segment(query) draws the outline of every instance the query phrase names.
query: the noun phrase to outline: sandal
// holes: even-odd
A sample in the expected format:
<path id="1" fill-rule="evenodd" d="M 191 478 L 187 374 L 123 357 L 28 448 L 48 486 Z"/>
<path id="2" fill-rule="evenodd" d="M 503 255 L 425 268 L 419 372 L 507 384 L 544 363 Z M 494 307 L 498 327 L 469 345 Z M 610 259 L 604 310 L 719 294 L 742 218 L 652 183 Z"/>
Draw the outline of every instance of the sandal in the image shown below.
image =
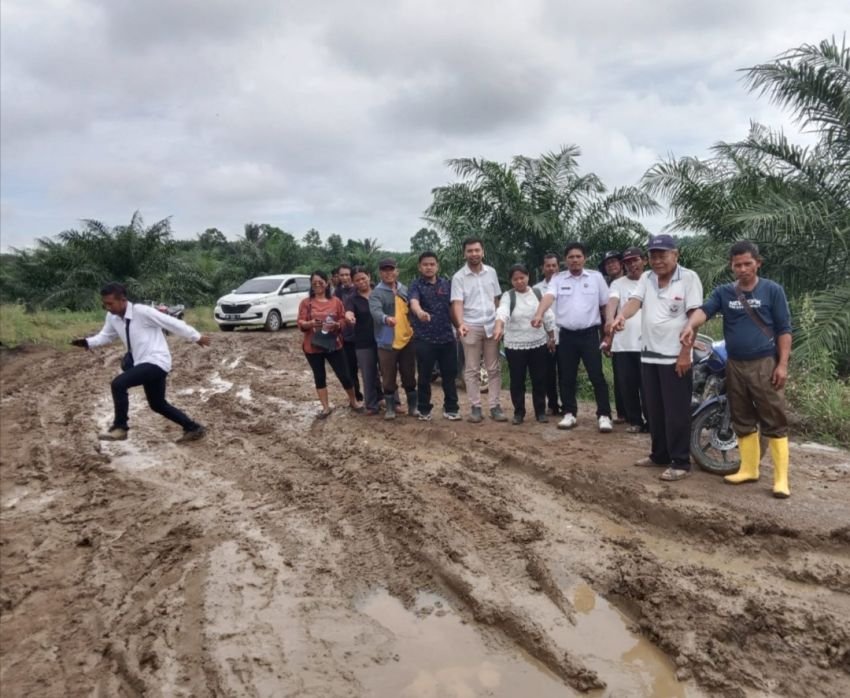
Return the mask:
<path id="1" fill-rule="evenodd" d="M 364 414 L 366 411 L 366 407 L 362 405 L 349 405 L 350 408 L 352 412 L 354 412 L 358 414 Z"/>
<path id="2" fill-rule="evenodd" d="M 316 416 L 317 419 L 322 420 L 326 419 L 332 412 L 332 408 L 328 408 L 320 411 Z"/>
<path id="3" fill-rule="evenodd" d="M 669 467 L 660 475 L 659 479 L 670 482 L 680 480 L 686 478 L 691 474 L 689 470 L 686 470 L 677 468 Z"/>

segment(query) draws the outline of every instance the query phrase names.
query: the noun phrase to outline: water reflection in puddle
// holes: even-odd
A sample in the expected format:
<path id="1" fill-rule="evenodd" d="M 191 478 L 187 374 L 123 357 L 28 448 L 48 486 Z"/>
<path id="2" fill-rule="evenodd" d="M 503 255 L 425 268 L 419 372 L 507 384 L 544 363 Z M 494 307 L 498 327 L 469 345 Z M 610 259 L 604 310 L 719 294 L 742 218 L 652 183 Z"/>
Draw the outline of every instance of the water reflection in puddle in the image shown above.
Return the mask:
<path id="1" fill-rule="evenodd" d="M 412 610 L 405 609 L 402 603 L 383 589 L 369 596 L 357 609 L 372 618 L 391 634 L 393 647 L 397 661 L 365 669 L 360 679 L 366 690 L 366 694 L 383 698 L 476 698 L 481 695 L 496 698 L 516 698 L 520 696 L 539 698 L 562 698 L 580 695 L 563 684 L 558 678 L 519 651 L 488 647 L 483 638 L 472 626 L 463 623 L 446 601 L 433 594 L 420 593 Z"/>
<path id="2" fill-rule="evenodd" d="M 521 650 L 499 648 L 485 640 L 479 629 L 464 623 L 445 600 L 434 594 L 419 593 L 413 608 L 409 610 L 383 589 L 361 602 L 357 609 L 375 620 L 389 633 L 397 661 L 368 668 L 360 678 L 369 695 L 405 698 L 475 698 L 482 696 L 509 698 L 524 696 L 543 698 L 581 695 Z M 576 611 L 576 625 L 556 623 L 546 629 L 564 649 L 596 671 L 607 684 L 607 689 L 584 694 L 601 698 L 620 696 L 647 696 L 662 698 L 697 698 L 704 695 L 690 683 L 684 684 L 677 681 L 672 661 L 646 639 L 630 631 L 626 617 L 587 585 L 581 582 L 568 592 Z"/>
<path id="3" fill-rule="evenodd" d="M 695 698 L 702 695 L 693 685 L 680 683 L 675 676 L 675 667 L 670 659 L 648 640 L 629 630 L 628 621 L 625 616 L 585 583 L 579 583 L 567 594 L 572 600 L 576 613 L 576 626 L 561 634 L 559 640 L 605 680 L 609 687 L 600 695 L 607 696 L 634 695 L 673 698 Z"/>

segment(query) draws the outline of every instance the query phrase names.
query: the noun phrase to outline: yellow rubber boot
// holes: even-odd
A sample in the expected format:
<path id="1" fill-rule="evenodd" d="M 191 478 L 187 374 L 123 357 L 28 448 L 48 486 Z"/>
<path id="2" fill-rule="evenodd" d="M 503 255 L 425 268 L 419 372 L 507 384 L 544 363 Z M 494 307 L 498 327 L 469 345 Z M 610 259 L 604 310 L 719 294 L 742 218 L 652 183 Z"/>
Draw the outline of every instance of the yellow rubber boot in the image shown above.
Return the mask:
<path id="1" fill-rule="evenodd" d="M 725 476 L 724 479 L 727 483 L 734 484 L 740 484 L 748 482 L 754 482 L 759 479 L 760 447 L 759 436 L 758 431 L 744 436 L 737 436 L 739 451 L 741 455 L 741 465 L 737 473 Z"/>
<path id="2" fill-rule="evenodd" d="M 774 467 L 774 477 L 773 496 L 777 498 L 788 498 L 790 494 L 788 479 L 789 457 L 789 444 L 787 436 L 779 438 L 771 438 L 769 441 L 769 446 Z"/>

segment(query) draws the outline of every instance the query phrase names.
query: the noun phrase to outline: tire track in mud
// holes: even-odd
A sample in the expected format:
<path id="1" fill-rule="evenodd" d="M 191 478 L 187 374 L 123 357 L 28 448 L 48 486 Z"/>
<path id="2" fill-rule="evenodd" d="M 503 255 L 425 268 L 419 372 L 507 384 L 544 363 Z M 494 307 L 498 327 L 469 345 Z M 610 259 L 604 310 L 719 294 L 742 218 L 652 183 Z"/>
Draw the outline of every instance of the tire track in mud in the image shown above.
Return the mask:
<path id="1" fill-rule="evenodd" d="M 790 507 L 780 508 L 748 493 L 715 495 L 712 479 L 696 476 L 677 489 L 662 486 L 625 466 L 641 442 L 620 434 L 602 438 L 585 429 L 564 434 L 535 424 L 523 431 L 486 423 L 480 427 L 439 421 L 425 426 L 404 417 L 391 424 L 337 410 L 329 421 L 312 420 L 312 386 L 293 335 L 238 334 L 220 337 L 209 353 L 176 343 L 170 399 L 211 427 L 208 439 L 181 450 L 167 440 L 175 432 L 134 399 L 131 441 L 102 447 L 94 440 L 96 422 L 104 419 L 108 384 L 113 354 L 50 355 L 36 367 L 22 359 L 13 375 L 4 368 L 2 437 L 3 564 L 3 680 L 23 694 L 78 695 L 95 685 L 103 695 L 369 695 L 369 666 L 393 672 L 397 638 L 358 608 L 355 600 L 383 587 L 412 609 L 421 590 L 436 592 L 481 633 L 491 649 L 519 647 L 579 691 L 609 684 L 608 692 L 629 693 L 636 678 L 574 645 L 577 629 L 585 619 L 575 590 L 585 584 L 625 612 L 633 628 L 665 650 L 682 680 L 690 676 L 710 694 L 846 695 L 850 673 L 847 586 L 850 556 L 840 517 L 830 516 L 850 490 L 839 470 L 822 493 L 799 481 Z M 74 378 L 53 386 L 57 369 Z M 694 692 L 693 681 L 670 689 Z"/>

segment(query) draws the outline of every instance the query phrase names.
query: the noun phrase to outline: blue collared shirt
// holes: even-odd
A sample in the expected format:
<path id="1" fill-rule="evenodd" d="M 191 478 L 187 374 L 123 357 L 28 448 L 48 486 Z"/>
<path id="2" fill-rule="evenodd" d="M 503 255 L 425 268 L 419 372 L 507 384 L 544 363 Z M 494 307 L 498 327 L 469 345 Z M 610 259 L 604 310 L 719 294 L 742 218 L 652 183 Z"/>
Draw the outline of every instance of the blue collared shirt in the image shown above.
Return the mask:
<path id="1" fill-rule="evenodd" d="M 454 332 L 450 314 L 451 281 L 444 277 L 437 277 L 434 282 L 430 283 L 421 276 L 411 283 L 409 294 L 410 300 L 417 299 L 423 311 L 429 313 L 431 317 L 430 322 L 421 322 L 412 311 L 410 317 L 413 326 L 415 338 L 429 343 L 440 344 L 454 341 Z"/>

